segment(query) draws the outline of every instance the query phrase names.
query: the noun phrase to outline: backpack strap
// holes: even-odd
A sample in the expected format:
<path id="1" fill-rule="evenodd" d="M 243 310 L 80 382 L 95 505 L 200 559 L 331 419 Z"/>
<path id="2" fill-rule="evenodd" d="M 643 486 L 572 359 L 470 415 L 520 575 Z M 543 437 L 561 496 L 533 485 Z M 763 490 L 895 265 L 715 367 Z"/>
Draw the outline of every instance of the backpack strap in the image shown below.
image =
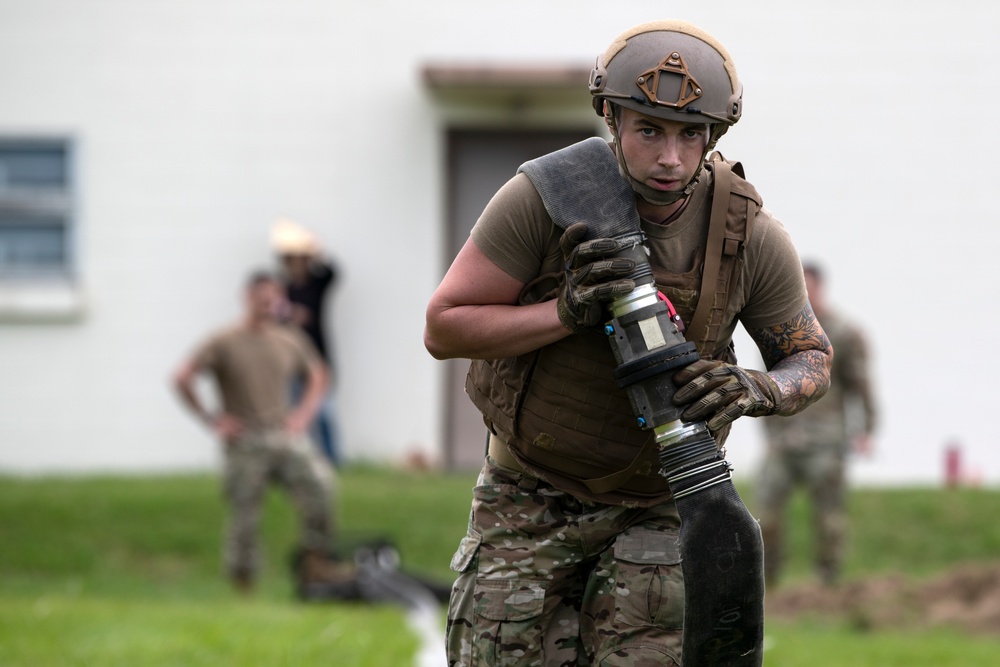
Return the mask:
<path id="1" fill-rule="evenodd" d="M 717 151 L 709 157 L 708 165 L 714 176 L 713 196 L 698 303 L 687 331 L 687 337 L 694 342 L 703 358 L 711 356 L 720 337 L 722 321 L 737 280 L 742 263 L 742 250 L 750 234 L 753 218 L 756 212 L 753 205 L 758 203 L 749 198 L 732 196 L 737 177 L 743 181 L 744 175 L 741 163 L 729 163 Z"/>

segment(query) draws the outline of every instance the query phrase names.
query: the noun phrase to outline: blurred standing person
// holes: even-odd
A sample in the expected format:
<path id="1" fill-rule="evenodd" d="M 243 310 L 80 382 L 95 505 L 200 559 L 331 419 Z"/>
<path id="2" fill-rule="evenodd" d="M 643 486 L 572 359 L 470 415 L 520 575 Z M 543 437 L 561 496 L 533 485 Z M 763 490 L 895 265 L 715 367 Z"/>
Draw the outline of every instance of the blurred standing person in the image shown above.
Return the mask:
<path id="1" fill-rule="evenodd" d="M 315 235 L 289 219 L 279 219 L 272 228 L 272 243 L 280 261 L 288 306 L 285 317 L 300 328 L 310 339 L 326 365 L 331 380 L 327 394 L 323 398 L 310 429 L 315 441 L 332 464 L 339 466 L 342 458 L 334 406 L 333 390 L 336 376 L 334 371 L 333 350 L 327 335 L 325 321 L 327 300 L 338 278 L 335 264 L 323 254 L 322 247 Z M 301 384 L 295 383 L 295 392 L 300 391 Z"/>
<path id="2" fill-rule="evenodd" d="M 182 402 L 224 442 L 224 493 L 231 509 L 224 549 L 225 570 L 236 588 L 245 593 L 252 590 L 259 568 L 259 530 L 260 508 L 269 481 L 277 482 L 289 493 L 301 519 L 300 549 L 306 554 L 305 560 L 320 568 L 330 550 L 333 533 L 332 505 L 333 475 L 305 434 L 325 391 L 327 376 L 324 366 L 309 341 L 296 329 L 276 323 L 274 313 L 281 299 L 281 284 L 270 274 L 254 273 L 245 286 L 245 313 L 241 321 L 211 335 L 182 363 L 173 380 Z M 201 372 L 213 376 L 221 397 L 221 409 L 214 413 L 204 406 L 194 383 Z M 308 378 L 300 402 L 290 406 L 288 386 L 297 373 Z"/>
<path id="3" fill-rule="evenodd" d="M 803 269 L 808 294 L 814 312 L 834 348 L 830 388 L 826 396 L 804 412 L 786 417 L 769 417 L 764 420 L 767 448 L 759 482 L 757 504 L 765 547 L 765 579 L 770 588 L 778 582 L 784 559 L 787 505 L 796 486 L 806 487 L 812 504 L 816 571 L 825 585 L 835 585 L 841 572 L 846 530 L 846 462 L 851 450 L 863 455 L 870 454 L 872 436 L 876 428 L 877 410 L 870 378 L 869 350 L 863 332 L 828 303 L 823 273 L 818 266 L 806 263 Z"/>

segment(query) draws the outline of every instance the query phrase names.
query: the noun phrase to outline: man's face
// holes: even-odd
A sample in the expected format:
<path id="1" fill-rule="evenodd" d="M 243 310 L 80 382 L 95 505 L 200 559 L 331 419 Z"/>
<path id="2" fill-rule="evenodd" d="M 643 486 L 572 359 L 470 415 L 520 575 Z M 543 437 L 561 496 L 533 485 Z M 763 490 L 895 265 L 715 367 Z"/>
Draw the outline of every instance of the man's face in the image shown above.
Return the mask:
<path id="1" fill-rule="evenodd" d="M 816 275 L 809 271 L 805 271 L 804 275 L 807 292 L 809 300 L 814 311 L 821 312 L 825 310 L 826 304 L 825 295 L 822 282 Z"/>
<path id="2" fill-rule="evenodd" d="M 248 288 L 247 295 L 247 305 L 251 315 L 258 320 L 264 320 L 274 317 L 281 297 L 281 290 L 279 284 L 269 280 L 260 282 Z"/>
<path id="3" fill-rule="evenodd" d="M 652 117 L 627 108 L 622 108 L 619 123 L 619 136 L 621 149 L 630 174 L 636 180 L 654 189 L 666 192 L 683 190 L 694 176 L 702 162 L 709 137 L 709 126 L 703 123 L 685 123 Z"/>
<path id="4" fill-rule="evenodd" d="M 814 274 L 807 271 L 804 273 L 804 277 L 808 295 L 811 300 L 817 297 L 819 293 L 819 289 L 818 282 Z"/>

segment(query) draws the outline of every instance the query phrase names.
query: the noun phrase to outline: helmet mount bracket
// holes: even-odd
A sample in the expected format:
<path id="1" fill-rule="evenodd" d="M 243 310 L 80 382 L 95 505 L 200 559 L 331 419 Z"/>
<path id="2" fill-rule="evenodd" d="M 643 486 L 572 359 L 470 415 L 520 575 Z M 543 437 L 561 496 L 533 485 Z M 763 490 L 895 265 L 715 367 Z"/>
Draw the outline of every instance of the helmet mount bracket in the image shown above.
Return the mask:
<path id="1" fill-rule="evenodd" d="M 699 84 L 691 74 L 679 52 L 675 51 L 669 54 L 655 67 L 642 73 L 636 80 L 637 85 L 646 97 L 651 105 L 679 109 L 702 96 L 703 92 Z"/>

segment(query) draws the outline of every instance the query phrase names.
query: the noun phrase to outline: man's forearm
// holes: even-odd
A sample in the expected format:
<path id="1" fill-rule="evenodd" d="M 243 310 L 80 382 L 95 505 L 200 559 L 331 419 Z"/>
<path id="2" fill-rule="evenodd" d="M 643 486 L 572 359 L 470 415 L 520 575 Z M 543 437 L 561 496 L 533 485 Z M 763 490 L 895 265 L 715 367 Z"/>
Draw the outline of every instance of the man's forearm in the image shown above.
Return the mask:
<path id="1" fill-rule="evenodd" d="M 182 369 L 175 378 L 174 383 L 175 388 L 183 404 L 197 417 L 205 423 L 210 425 L 213 419 L 211 414 L 206 410 L 194 389 L 193 382 L 193 375 L 191 371 L 187 369 Z"/>
<path id="2" fill-rule="evenodd" d="M 451 307 L 428 318 L 428 325 L 425 331 L 425 345 L 435 358 L 442 359 L 452 358 L 485 359 L 512 357 L 527 353 L 559 340 L 571 333 L 560 321 L 555 308 L 555 300 L 526 306 L 502 305 L 468 305 Z"/>
<path id="3" fill-rule="evenodd" d="M 789 415 L 797 413 L 824 395 L 829 388 L 830 374 L 830 356 L 825 350 L 807 350 L 789 356 L 777 363 L 768 373 L 780 390 L 781 398 L 778 414 Z"/>
<path id="4" fill-rule="evenodd" d="M 308 378 L 306 388 L 299 403 L 295 409 L 303 418 L 303 422 L 309 422 L 314 418 L 318 411 L 326 391 L 328 384 L 328 374 L 326 370 L 318 367 L 311 369 Z"/>
<path id="5" fill-rule="evenodd" d="M 871 435 L 875 432 L 878 422 L 878 410 L 870 383 L 866 381 L 863 385 L 863 391 L 860 392 L 862 409 L 863 409 L 865 434 Z"/>
<path id="6" fill-rule="evenodd" d="M 824 331 L 816 319 L 808 302 L 803 310 L 783 324 L 763 329 L 747 330 L 757 344 L 770 376 L 782 394 L 777 414 L 788 415 L 797 413 L 825 394 L 829 387 L 831 369 L 834 351 Z"/>

